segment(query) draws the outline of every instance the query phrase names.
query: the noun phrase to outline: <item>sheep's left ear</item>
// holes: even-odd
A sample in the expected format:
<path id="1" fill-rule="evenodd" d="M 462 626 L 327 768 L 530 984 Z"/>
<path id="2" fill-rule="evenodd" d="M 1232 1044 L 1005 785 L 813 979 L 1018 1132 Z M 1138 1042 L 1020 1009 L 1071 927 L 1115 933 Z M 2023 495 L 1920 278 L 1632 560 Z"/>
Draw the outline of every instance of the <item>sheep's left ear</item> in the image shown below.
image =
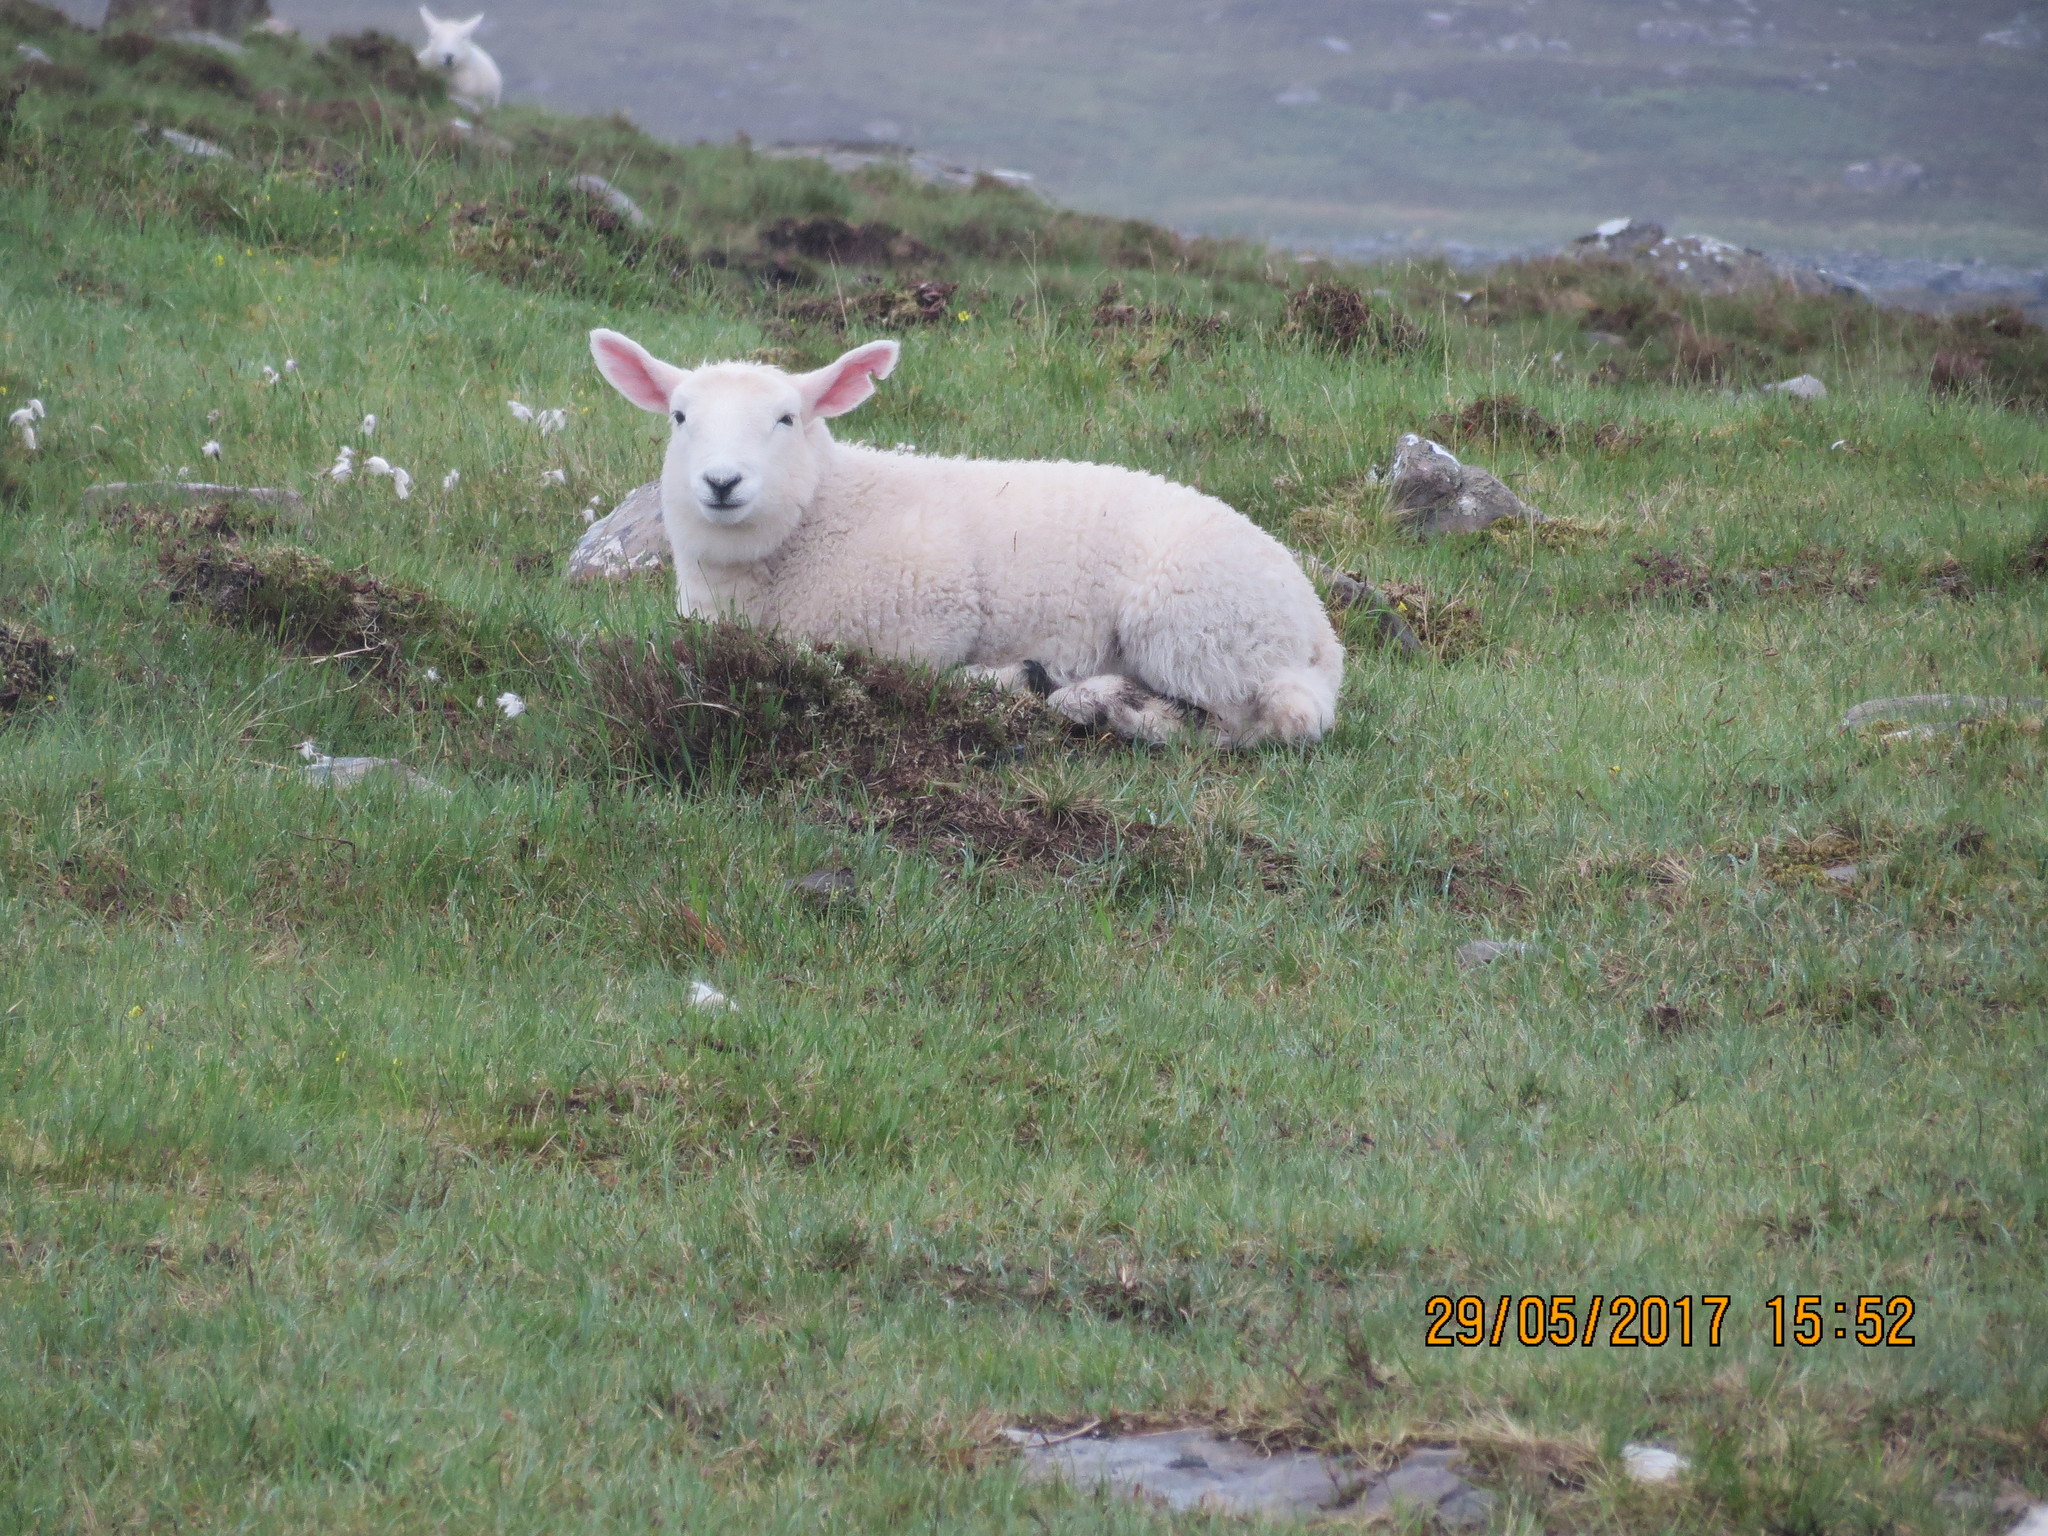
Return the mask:
<path id="1" fill-rule="evenodd" d="M 797 377 L 795 382 L 809 416 L 823 418 L 835 417 L 856 408 L 875 392 L 874 380 L 887 377 L 898 361 L 901 344 L 892 340 L 874 341 L 852 350 L 825 367 Z"/>

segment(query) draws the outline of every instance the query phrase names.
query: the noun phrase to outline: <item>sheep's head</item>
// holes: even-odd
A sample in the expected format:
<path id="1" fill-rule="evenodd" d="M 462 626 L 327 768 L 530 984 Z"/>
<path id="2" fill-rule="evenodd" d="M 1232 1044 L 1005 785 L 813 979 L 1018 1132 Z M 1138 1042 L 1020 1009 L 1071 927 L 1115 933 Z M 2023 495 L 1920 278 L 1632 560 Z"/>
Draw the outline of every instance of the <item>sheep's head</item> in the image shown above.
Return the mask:
<path id="1" fill-rule="evenodd" d="M 601 374 L 632 403 L 670 418 L 671 433 L 662 480 L 664 506 L 671 518 L 694 517 L 720 528 L 758 530 L 769 549 L 789 533 L 817 490 L 821 451 L 831 443 L 825 420 L 852 410 L 875 392 L 874 380 L 889 375 L 901 350 L 895 341 L 871 342 L 810 373 L 796 375 L 755 363 L 719 363 L 688 370 L 658 360 L 631 339 L 606 329 L 591 332 L 591 347 Z"/>
<path id="2" fill-rule="evenodd" d="M 471 53 L 473 35 L 484 18 L 483 12 L 464 21 L 443 20 L 421 5 L 419 13 L 428 30 L 428 41 L 416 56 L 421 64 L 444 71 L 452 71 Z"/>

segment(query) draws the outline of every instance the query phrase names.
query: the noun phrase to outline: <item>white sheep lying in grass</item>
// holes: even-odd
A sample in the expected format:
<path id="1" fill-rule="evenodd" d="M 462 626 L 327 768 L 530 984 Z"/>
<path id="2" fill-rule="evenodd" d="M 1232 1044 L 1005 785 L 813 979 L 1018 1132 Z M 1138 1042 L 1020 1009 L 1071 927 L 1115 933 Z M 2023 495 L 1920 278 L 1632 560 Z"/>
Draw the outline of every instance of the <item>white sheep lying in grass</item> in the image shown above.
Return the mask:
<path id="1" fill-rule="evenodd" d="M 965 666 L 1012 687 L 1035 687 L 1064 716 L 1154 742 L 1177 732 L 1193 705 L 1217 742 L 1316 741 L 1333 726 L 1344 653 L 1310 583 L 1284 547 L 1222 501 L 1151 475 L 1092 463 L 931 458 L 835 442 L 826 423 L 868 399 L 899 358 L 897 342 L 872 342 L 802 376 L 747 362 L 683 369 L 659 360 L 621 333 L 597 329 L 590 341 L 600 371 L 630 402 L 673 419 L 660 493 L 677 574 L 680 612 L 736 615 L 813 641 L 846 643 L 943 668 Z"/>
<path id="2" fill-rule="evenodd" d="M 420 63 L 448 75 L 451 98 L 471 108 L 499 105 L 503 85 L 502 74 L 490 55 L 474 43 L 473 35 L 485 16 L 481 13 L 465 21 L 442 20 L 422 5 L 418 11 L 429 32 L 428 42 L 416 55 Z"/>

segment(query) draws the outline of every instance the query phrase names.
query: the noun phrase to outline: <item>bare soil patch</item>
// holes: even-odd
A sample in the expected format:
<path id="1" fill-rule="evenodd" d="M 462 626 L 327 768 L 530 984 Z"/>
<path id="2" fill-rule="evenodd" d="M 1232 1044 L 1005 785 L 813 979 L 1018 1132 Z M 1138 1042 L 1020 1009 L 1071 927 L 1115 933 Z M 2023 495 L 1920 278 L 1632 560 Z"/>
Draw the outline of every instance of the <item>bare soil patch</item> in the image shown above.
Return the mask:
<path id="1" fill-rule="evenodd" d="M 1121 849 L 1179 863 L 1194 858 L 1196 838 L 1187 828 L 1130 821 L 1083 797 L 1009 788 L 992 769 L 1041 749 L 1071 744 L 1076 733 L 1027 696 L 1004 693 L 849 647 L 814 648 L 735 622 L 690 623 L 665 646 L 639 641 L 602 641 L 584 653 L 583 667 L 611 760 L 627 774 L 651 774 L 689 785 L 730 782 L 748 790 L 836 790 L 843 815 L 911 847 L 950 846 L 1001 862 L 1044 866 L 1097 860 Z"/>
<path id="2" fill-rule="evenodd" d="M 0 717 L 31 709 L 49 700 L 57 685 L 60 674 L 72 659 L 73 653 L 29 625 L 0 622 Z"/>

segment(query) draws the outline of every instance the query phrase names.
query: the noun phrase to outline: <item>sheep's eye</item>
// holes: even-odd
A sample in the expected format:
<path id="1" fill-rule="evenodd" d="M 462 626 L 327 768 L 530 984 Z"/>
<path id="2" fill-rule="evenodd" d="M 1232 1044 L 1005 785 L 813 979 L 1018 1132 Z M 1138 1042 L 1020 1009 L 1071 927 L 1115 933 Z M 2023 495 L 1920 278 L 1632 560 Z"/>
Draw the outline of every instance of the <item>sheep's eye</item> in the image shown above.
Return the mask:
<path id="1" fill-rule="evenodd" d="M 794 418 L 792 414 L 785 414 L 778 418 L 778 425 L 791 426 L 795 425 Z"/>
<path id="2" fill-rule="evenodd" d="M 684 424 L 685 420 L 685 412 L 678 410 L 673 413 L 673 420 L 678 425 Z"/>

